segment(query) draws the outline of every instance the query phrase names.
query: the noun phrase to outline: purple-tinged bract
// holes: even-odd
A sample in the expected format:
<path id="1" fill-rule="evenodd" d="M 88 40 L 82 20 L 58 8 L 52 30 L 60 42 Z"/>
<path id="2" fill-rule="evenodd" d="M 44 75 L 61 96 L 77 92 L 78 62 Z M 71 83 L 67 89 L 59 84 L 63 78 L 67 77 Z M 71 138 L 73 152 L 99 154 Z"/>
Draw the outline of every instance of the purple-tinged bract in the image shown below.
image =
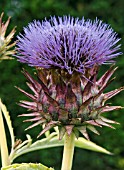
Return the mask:
<path id="1" fill-rule="evenodd" d="M 122 53 L 118 52 L 120 45 L 117 45 L 119 40 L 120 40 L 117 35 L 109 25 L 102 23 L 102 21 L 96 19 L 95 21 L 87 20 L 86 21 L 83 17 L 80 21 L 78 18 L 74 18 L 69 16 L 62 17 L 53 17 L 48 21 L 46 20 L 41 23 L 39 21 L 35 21 L 29 24 L 27 28 L 24 28 L 24 35 L 18 36 L 18 40 L 17 47 L 18 53 L 17 57 L 21 63 L 27 63 L 28 65 L 33 66 L 45 68 L 52 68 L 63 69 L 70 74 L 74 72 L 79 72 L 85 75 L 85 70 L 94 66 L 94 65 L 98 65 L 110 63 L 114 62 L 113 58 L 114 58 Z"/>
<path id="2" fill-rule="evenodd" d="M 59 138 L 62 139 L 66 131 L 69 135 L 73 132 L 77 138 L 80 131 L 88 140 L 89 138 L 87 131 L 87 128 L 97 134 L 99 134 L 95 127 L 96 126 L 102 127 L 103 126 L 107 126 L 113 128 L 115 128 L 109 124 L 117 123 L 117 122 L 107 119 L 103 116 L 104 112 L 107 112 L 123 108 L 120 106 L 111 106 L 107 101 L 119 93 L 124 90 L 124 87 L 119 88 L 106 93 L 103 92 L 109 84 L 114 80 L 109 78 L 114 74 L 116 69 L 112 66 L 109 70 L 104 73 L 102 77 L 98 79 L 97 76 L 98 72 L 97 67 L 92 67 L 87 74 L 89 79 L 86 79 L 78 73 L 74 73 L 67 78 L 67 74 L 62 72 L 58 73 L 57 70 L 37 69 L 37 75 L 38 81 L 31 76 L 28 72 L 24 70 L 24 74 L 28 81 L 27 85 L 33 93 L 29 93 L 19 88 L 19 90 L 27 96 L 31 101 L 20 101 L 19 105 L 29 110 L 29 113 L 23 114 L 21 116 L 31 117 L 24 121 L 34 123 L 26 129 L 32 128 L 38 125 L 45 125 L 43 130 L 40 132 L 39 136 L 54 127 L 58 126 L 59 130 Z"/>

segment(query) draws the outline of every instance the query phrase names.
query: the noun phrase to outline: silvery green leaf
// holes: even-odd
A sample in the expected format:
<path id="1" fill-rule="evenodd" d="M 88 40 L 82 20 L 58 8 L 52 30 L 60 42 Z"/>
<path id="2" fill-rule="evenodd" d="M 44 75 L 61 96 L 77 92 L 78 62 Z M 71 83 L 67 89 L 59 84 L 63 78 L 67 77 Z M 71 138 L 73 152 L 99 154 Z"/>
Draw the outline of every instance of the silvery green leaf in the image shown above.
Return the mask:
<path id="1" fill-rule="evenodd" d="M 30 144 L 31 145 L 25 145 L 17 150 L 16 150 L 14 155 L 11 157 L 11 161 L 12 161 L 18 157 L 22 155 L 33 151 L 49 148 L 55 147 L 59 147 L 64 145 L 64 139 L 60 140 L 59 141 L 58 136 L 54 135 L 57 133 L 53 132 L 54 134 L 50 133 L 51 137 L 42 139 Z M 112 153 L 100 146 L 99 146 L 96 144 L 82 137 L 77 138 L 79 139 L 75 139 L 75 147 L 76 147 L 89 150 L 97 152 L 100 152 L 106 154 L 112 154 Z"/>
<path id="2" fill-rule="evenodd" d="M 75 146 L 79 148 L 86 149 L 93 151 L 99 152 L 107 154 L 112 155 L 112 153 L 100 146 L 90 141 L 85 139 L 86 138 L 78 137 L 80 138 L 76 139 L 75 144 Z"/>
<path id="3" fill-rule="evenodd" d="M 49 168 L 39 163 L 40 164 L 28 163 L 23 163 L 21 164 L 15 164 L 5 167 L 1 168 L 1 170 L 55 170 L 53 168 Z"/>

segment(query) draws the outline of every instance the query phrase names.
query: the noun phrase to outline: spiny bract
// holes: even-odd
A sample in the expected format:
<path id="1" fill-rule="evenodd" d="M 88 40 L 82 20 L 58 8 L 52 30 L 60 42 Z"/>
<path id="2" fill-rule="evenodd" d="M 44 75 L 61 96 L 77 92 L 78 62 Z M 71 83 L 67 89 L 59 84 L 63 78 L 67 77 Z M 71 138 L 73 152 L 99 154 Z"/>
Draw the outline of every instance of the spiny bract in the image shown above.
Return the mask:
<path id="1" fill-rule="evenodd" d="M 59 135 L 61 140 L 66 131 L 70 135 L 73 131 L 78 138 L 79 130 L 88 140 L 89 138 L 86 129 L 87 128 L 95 133 L 99 134 L 97 130 L 96 130 L 94 126 L 100 126 L 100 127 L 104 126 L 113 127 L 109 124 L 113 123 L 117 123 L 115 121 L 109 120 L 103 117 L 103 113 L 106 112 L 122 108 L 119 106 L 111 106 L 105 102 L 114 96 L 124 89 L 124 87 L 105 93 L 103 93 L 104 89 L 108 86 L 113 79 L 109 81 L 110 78 L 113 74 L 116 68 L 111 67 L 101 78 L 97 80 L 98 67 L 94 67 L 94 68 L 87 70 L 87 76 L 88 80 L 81 75 L 76 73 L 71 75 L 66 72 L 50 69 L 52 70 L 43 69 L 39 68 L 37 72 L 38 81 L 35 80 L 28 72 L 24 70 L 24 74 L 28 80 L 27 84 L 34 94 L 30 94 L 19 88 L 20 91 L 30 98 L 34 102 L 24 101 L 20 101 L 20 106 L 30 109 L 30 113 L 20 115 L 23 116 L 30 116 L 35 118 L 28 119 L 25 121 L 29 121 L 34 123 L 29 128 L 39 125 L 45 124 L 45 128 L 40 132 L 39 136 L 41 135 L 53 127 L 58 126 L 59 128 Z"/>

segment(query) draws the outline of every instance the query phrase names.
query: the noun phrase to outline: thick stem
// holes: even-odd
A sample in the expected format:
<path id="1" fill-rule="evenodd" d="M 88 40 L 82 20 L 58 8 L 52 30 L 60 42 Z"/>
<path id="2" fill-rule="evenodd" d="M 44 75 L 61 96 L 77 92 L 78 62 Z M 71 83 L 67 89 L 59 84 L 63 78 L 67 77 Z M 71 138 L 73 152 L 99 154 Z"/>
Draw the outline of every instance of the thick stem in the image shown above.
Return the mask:
<path id="1" fill-rule="evenodd" d="M 70 136 L 66 133 L 65 135 L 64 144 L 64 150 L 63 155 L 62 166 L 61 170 L 71 170 L 72 166 L 73 159 L 74 149 L 75 140 L 75 136 L 72 132 Z"/>
<path id="2" fill-rule="evenodd" d="M 0 109 L 0 141 L 1 155 L 2 167 L 4 167 L 10 165 L 9 157 L 8 152 L 7 144 L 5 130 L 3 120 L 2 113 Z"/>

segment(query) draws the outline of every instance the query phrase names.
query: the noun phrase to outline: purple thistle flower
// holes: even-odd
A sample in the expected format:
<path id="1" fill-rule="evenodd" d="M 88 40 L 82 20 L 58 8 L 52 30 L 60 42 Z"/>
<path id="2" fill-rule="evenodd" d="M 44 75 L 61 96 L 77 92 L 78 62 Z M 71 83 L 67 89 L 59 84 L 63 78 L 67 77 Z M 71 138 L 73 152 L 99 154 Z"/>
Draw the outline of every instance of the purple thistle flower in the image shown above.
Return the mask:
<path id="1" fill-rule="evenodd" d="M 41 124 L 45 125 L 44 129 L 40 132 L 39 136 L 57 125 L 59 128 L 59 137 L 61 140 L 66 131 L 70 135 L 73 131 L 78 138 L 79 132 L 80 132 L 89 140 L 87 128 L 95 133 L 99 134 L 95 128 L 95 126 L 107 126 L 113 128 L 110 124 L 116 122 L 105 118 L 102 116 L 104 112 L 121 109 L 121 106 L 110 106 L 106 102 L 111 98 L 123 90 L 124 90 L 124 87 L 105 93 L 104 92 L 107 86 L 111 83 L 113 79 L 109 80 L 117 68 L 112 67 L 99 79 L 97 78 L 99 66 L 103 64 L 110 64 L 114 62 L 113 58 L 121 54 L 118 50 L 120 49 L 120 45 L 117 45 L 120 40 L 117 35 L 109 25 L 103 23 L 97 19 L 93 21 L 75 18 L 67 16 L 57 18 L 53 17 L 48 21 L 46 20 L 41 23 L 38 21 L 31 22 L 28 27 L 24 29 L 24 35 L 18 36 L 18 40 L 17 47 L 18 53 L 17 57 L 20 62 L 26 63 L 31 66 L 36 66 L 38 81 L 32 78 L 32 77 L 28 72 L 24 71 L 24 74 L 28 80 L 27 84 L 34 94 L 30 94 L 19 88 L 19 90 L 33 101 L 21 101 L 19 105 L 28 109 L 29 109 L 30 113 L 20 115 L 24 116 L 34 117 L 26 120 L 34 123 L 28 129 Z"/>
<path id="2" fill-rule="evenodd" d="M 121 54 L 120 52 L 116 52 L 120 49 L 120 45 L 117 45 L 118 41 L 120 40 L 117 35 L 110 26 L 97 19 L 94 21 L 82 19 L 70 17 L 65 16 L 63 17 L 53 17 L 48 21 L 46 20 L 41 23 L 39 21 L 35 21 L 29 24 L 27 28 L 24 28 L 24 35 L 20 34 L 18 37 L 17 49 L 19 54 L 18 53 L 17 57 L 21 63 L 26 63 L 31 66 L 46 68 L 58 68 L 66 70 L 71 75 L 74 71 L 84 74 L 86 69 L 91 68 L 95 65 L 109 64 L 114 62 L 113 58 L 114 58 Z"/>

